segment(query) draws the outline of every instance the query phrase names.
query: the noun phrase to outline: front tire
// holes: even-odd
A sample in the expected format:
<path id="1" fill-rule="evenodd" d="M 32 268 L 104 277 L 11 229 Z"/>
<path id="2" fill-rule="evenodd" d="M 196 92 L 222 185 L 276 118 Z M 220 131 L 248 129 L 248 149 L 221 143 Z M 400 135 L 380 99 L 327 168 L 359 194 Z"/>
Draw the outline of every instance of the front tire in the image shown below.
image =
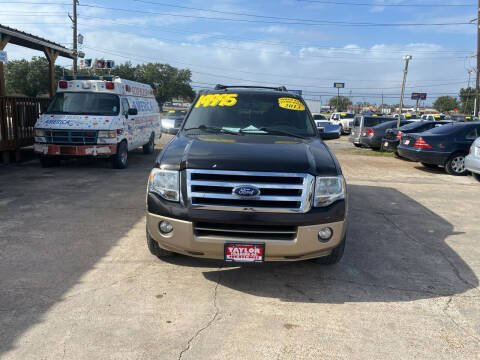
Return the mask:
<path id="1" fill-rule="evenodd" d="M 154 150 L 154 145 L 155 147 L 154 140 L 154 134 L 152 134 L 150 138 L 148 143 L 144 145 L 143 146 L 143 153 L 149 155 L 149 154 L 153 154 Z"/>
<path id="2" fill-rule="evenodd" d="M 474 178 L 475 179 L 480 182 L 480 174 L 474 173 L 472 173 L 472 174 Z"/>
<path id="3" fill-rule="evenodd" d="M 112 167 L 116 169 L 125 169 L 128 165 L 128 147 L 126 142 L 124 141 L 123 141 L 118 144 L 117 148 L 117 152 L 116 154 L 112 156 Z"/>
<path id="4" fill-rule="evenodd" d="M 346 240 L 346 233 L 341 243 L 334 249 L 332 251 L 330 255 L 323 257 L 322 257 L 315 259 L 315 263 L 323 265 L 332 265 L 338 263 L 342 258 L 344 253 Z"/>
<path id="5" fill-rule="evenodd" d="M 354 146 L 358 148 L 361 148 L 363 146 L 360 144 L 354 143 Z"/>
<path id="6" fill-rule="evenodd" d="M 146 234 L 147 245 L 151 254 L 161 259 L 166 257 L 170 257 L 174 255 L 174 253 L 167 250 L 161 248 L 158 244 L 150 235 L 147 229 Z"/>
<path id="7" fill-rule="evenodd" d="M 445 165 L 445 169 L 447 173 L 451 175 L 460 176 L 464 175 L 468 172 L 465 168 L 465 154 L 454 154 L 446 161 Z"/>

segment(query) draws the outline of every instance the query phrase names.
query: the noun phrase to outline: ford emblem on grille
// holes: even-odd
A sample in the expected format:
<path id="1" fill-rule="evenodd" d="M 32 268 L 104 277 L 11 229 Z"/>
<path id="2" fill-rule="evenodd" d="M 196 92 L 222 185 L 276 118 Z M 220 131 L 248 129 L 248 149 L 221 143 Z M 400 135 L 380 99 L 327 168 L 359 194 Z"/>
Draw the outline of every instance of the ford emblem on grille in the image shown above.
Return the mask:
<path id="1" fill-rule="evenodd" d="M 249 199 L 258 197 L 260 194 L 260 189 L 254 186 L 246 185 L 240 185 L 242 186 L 237 186 L 233 188 L 232 193 L 233 194 L 241 198 Z"/>

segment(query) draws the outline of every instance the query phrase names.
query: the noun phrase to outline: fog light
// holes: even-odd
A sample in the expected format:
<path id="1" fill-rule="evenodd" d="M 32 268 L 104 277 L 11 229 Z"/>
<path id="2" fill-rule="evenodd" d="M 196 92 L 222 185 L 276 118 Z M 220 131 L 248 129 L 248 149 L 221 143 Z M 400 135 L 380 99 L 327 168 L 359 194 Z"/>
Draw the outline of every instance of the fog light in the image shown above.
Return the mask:
<path id="1" fill-rule="evenodd" d="M 332 235 L 333 235 L 333 231 L 331 228 L 327 227 L 323 228 L 318 232 L 318 240 L 322 242 L 326 242 L 331 239 Z"/>
<path id="2" fill-rule="evenodd" d="M 161 221 L 159 225 L 160 232 L 163 234 L 167 234 L 171 232 L 173 230 L 173 226 L 167 221 L 163 220 L 165 221 Z"/>

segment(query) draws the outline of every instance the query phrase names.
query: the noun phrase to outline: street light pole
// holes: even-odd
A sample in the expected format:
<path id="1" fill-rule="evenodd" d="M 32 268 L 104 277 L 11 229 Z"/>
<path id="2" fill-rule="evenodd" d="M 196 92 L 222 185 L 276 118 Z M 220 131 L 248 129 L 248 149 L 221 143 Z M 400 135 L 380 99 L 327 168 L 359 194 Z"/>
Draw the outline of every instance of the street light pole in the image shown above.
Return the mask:
<path id="1" fill-rule="evenodd" d="M 402 86 L 400 98 L 399 111 L 397 122 L 397 128 L 401 127 L 400 126 L 402 110 L 403 110 L 403 100 L 405 88 L 406 80 L 408 69 L 409 60 L 411 60 L 413 56 L 409 55 L 407 55 L 402 58 L 405 62 Z"/>

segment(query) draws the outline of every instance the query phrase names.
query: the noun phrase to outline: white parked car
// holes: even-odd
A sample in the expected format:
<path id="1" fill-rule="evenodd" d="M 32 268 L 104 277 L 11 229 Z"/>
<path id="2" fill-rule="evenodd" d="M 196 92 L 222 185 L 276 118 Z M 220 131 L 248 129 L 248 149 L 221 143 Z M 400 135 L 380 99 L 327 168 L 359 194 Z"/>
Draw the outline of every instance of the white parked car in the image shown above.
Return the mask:
<path id="1" fill-rule="evenodd" d="M 480 181 L 480 137 L 473 142 L 473 143 L 470 148 L 469 155 L 466 156 L 465 161 L 465 168 L 472 173 L 473 176 L 479 181 Z"/>
<path id="2" fill-rule="evenodd" d="M 333 113 L 330 119 L 331 123 L 334 125 L 340 125 L 342 130 L 341 129 L 342 134 L 349 134 L 351 130 L 353 122 L 355 115 L 354 113 L 342 113 L 336 112 L 338 113 Z"/>

